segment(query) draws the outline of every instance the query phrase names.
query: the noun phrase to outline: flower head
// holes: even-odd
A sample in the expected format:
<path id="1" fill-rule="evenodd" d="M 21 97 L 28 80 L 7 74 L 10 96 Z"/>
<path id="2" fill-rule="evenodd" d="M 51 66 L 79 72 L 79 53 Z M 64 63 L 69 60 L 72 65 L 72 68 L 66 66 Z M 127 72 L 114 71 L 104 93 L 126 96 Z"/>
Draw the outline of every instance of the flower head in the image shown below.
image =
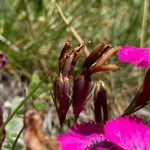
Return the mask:
<path id="1" fill-rule="evenodd" d="M 58 138 L 58 140 L 60 143 L 62 150 L 65 149 L 72 150 L 70 149 L 74 150 L 79 149 L 81 150 L 85 148 L 84 147 L 88 146 L 89 143 L 93 140 L 97 140 L 101 137 L 100 136 L 103 132 L 103 127 L 99 124 L 92 123 L 89 123 L 80 125 L 75 125 L 70 129 L 69 133 L 63 134 Z"/>
<path id="2" fill-rule="evenodd" d="M 133 117 L 125 116 L 126 117 L 121 117 L 111 120 L 109 120 L 106 124 L 104 128 L 105 136 L 107 139 L 117 144 L 123 148 L 127 150 L 148 150 L 150 147 L 150 140 L 149 142 L 150 136 L 150 127 L 149 125 L 145 125 L 142 119 L 138 118 L 134 116 Z"/>
<path id="3" fill-rule="evenodd" d="M 135 116 L 129 117 L 131 116 L 123 116 L 125 117 L 121 117 L 107 121 L 105 125 L 101 125 L 97 123 L 87 123 L 79 125 L 75 125 L 71 128 L 69 132 L 58 137 L 58 140 L 60 144 L 61 149 L 63 150 L 67 149 L 68 150 L 120 150 L 148 150 L 150 146 L 150 141 L 149 143 L 150 135 L 150 127 L 149 125 L 145 125 L 142 119 L 138 118 Z"/>
<path id="4" fill-rule="evenodd" d="M 119 60 L 124 61 L 122 62 L 132 63 L 138 66 L 143 67 L 150 67 L 150 47 L 146 48 L 139 48 L 131 46 L 122 46 L 119 52 L 118 51 L 118 56 Z"/>
<path id="5" fill-rule="evenodd" d="M 75 125 L 70 129 L 69 133 L 63 134 L 59 137 L 58 138 L 59 143 L 60 141 L 60 146 L 62 150 L 66 150 L 64 149 L 71 150 L 94 150 L 92 149 L 101 150 L 111 150 L 109 149 L 116 150 L 123 150 L 123 149 L 105 138 L 103 134 L 103 125 L 101 125 L 97 123 L 87 123 L 79 125 Z"/>

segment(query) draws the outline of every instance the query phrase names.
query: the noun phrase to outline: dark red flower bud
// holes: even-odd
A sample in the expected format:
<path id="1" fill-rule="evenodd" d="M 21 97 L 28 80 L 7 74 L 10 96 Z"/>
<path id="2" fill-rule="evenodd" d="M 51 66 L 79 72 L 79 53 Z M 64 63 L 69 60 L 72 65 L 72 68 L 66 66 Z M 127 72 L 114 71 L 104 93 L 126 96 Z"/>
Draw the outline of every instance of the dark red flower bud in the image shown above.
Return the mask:
<path id="1" fill-rule="evenodd" d="M 7 62 L 7 56 L 4 54 L 0 54 L 0 69 L 2 69 Z"/>
<path id="2" fill-rule="evenodd" d="M 94 106 L 95 120 L 100 123 L 103 123 L 108 120 L 108 113 L 107 100 L 106 91 L 104 87 L 102 82 L 101 81 L 95 84 L 94 93 Z"/>
<path id="3" fill-rule="evenodd" d="M 71 85 L 69 80 L 68 77 L 65 77 L 60 74 L 56 79 L 54 83 L 54 101 L 58 114 L 61 126 L 64 122 L 66 117 L 66 114 L 68 110 L 70 105 L 71 89 Z"/>
<path id="4" fill-rule="evenodd" d="M 102 43 L 98 45 L 85 60 L 82 67 L 82 73 L 74 80 L 73 97 L 73 106 L 75 118 L 75 120 L 77 120 L 81 111 L 83 111 L 84 108 L 88 100 L 89 89 L 91 81 L 91 75 L 96 72 L 101 71 L 108 71 L 114 69 L 118 69 L 118 66 L 114 64 L 104 65 L 102 65 L 118 51 L 118 48 L 113 48 L 108 51 L 108 50 L 110 47 L 110 45 L 103 43 Z M 107 101 L 103 102 L 102 100 L 103 103 L 102 108 L 103 110 L 105 107 L 104 103 Z M 103 116 L 105 117 L 104 120 L 106 120 L 108 116 Z M 104 109 L 103 111 L 105 111 Z M 106 115 L 106 112 L 105 113 Z"/>
<path id="5" fill-rule="evenodd" d="M 149 69 L 145 76 L 144 81 L 141 87 L 140 88 L 140 89 L 137 94 L 129 105 L 125 111 L 123 115 L 128 114 L 130 114 L 140 109 L 141 108 L 142 108 L 147 105 L 150 101 L 150 69 Z"/>
<path id="6" fill-rule="evenodd" d="M 69 37 L 68 40 L 66 42 L 64 47 L 63 48 L 59 58 L 59 76 L 55 79 L 54 88 L 54 103 L 55 103 L 59 118 L 61 126 L 64 123 L 66 116 L 68 110 L 71 102 L 70 103 L 71 95 L 71 90 L 72 92 L 71 83 L 71 76 L 75 65 L 77 61 L 81 55 L 83 51 L 84 44 L 82 44 L 78 46 L 73 49 L 71 49 L 71 40 Z"/>
<path id="7" fill-rule="evenodd" d="M 88 100 L 88 96 L 89 88 L 91 80 L 91 77 L 85 74 L 82 74 L 78 76 L 74 81 L 73 96 L 73 107 L 75 118 L 75 120 L 77 120 L 81 111 L 83 111 L 84 108 Z"/>
<path id="8" fill-rule="evenodd" d="M 146 74 L 144 81 L 140 89 L 139 93 L 135 98 L 135 106 L 137 107 L 147 104 L 150 100 L 150 68 Z"/>

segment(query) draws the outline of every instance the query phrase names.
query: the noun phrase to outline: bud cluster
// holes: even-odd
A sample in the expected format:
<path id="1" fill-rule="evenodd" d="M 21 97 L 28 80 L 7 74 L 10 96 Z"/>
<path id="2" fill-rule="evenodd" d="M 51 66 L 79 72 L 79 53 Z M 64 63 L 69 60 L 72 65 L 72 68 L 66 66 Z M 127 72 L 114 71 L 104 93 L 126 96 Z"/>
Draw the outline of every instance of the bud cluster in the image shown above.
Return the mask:
<path id="1" fill-rule="evenodd" d="M 95 48 L 85 60 L 82 66 L 81 73 L 77 76 L 73 77 L 72 73 L 75 65 L 77 61 L 80 57 L 83 52 L 84 46 L 86 44 L 82 44 L 72 49 L 71 44 L 71 40 L 72 39 L 68 38 L 61 52 L 59 59 L 59 74 L 56 78 L 54 84 L 54 100 L 55 104 L 58 114 L 61 126 L 64 123 L 68 109 L 69 109 L 71 103 L 72 103 L 74 114 L 75 120 L 76 122 L 79 116 L 79 115 L 83 110 L 88 101 L 89 90 L 91 85 L 91 75 L 96 72 L 103 71 L 108 71 L 119 68 L 119 66 L 115 64 L 106 64 L 106 61 L 115 55 L 116 51 L 117 53 L 119 49 L 119 47 L 110 48 L 111 46 L 103 42 L 96 46 Z M 95 102 L 95 113 L 98 113 L 97 110 L 102 107 L 102 108 L 104 115 L 103 121 L 107 120 L 107 111 L 103 110 L 106 108 L 107 110 L 106 96 L 104 93 L 105 90 L 102 90 L 102 86 L 100 86 L 98 90 L 96 87 L 94 94 L 95 93 L 94 99 L 96 99 Z M 105 97 L 104 99 L 102 98 Z"/>

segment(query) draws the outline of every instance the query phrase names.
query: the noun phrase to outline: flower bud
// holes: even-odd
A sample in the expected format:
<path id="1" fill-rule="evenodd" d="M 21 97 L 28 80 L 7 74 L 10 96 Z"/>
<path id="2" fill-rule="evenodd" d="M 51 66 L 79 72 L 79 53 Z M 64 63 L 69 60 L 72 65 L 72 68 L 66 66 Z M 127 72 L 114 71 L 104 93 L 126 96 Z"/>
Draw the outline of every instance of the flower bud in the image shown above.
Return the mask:
<path id="1" fill-rule="evenodd" d="M 95 84 L 94 95 L 94 106 L 95 120 L 100 123 L 103 123 L 108 120 L 108 113 L 107 102 L 106 91 L 104 87 L 102 82 L 101 81 Z"/>
<path id="2" fill-rule="evenodd" d="M 132 113 L 142 108 L 148 104 L 150 100 L 150 68 L 146 74 L 144 81 L 141 87 L 140 88 L 140 89 L 134 98 L 125 111 L 123 115 L 131 114 Z"/>
<path id="3" fill-rule="evenodd" d="M 71 97 L 71 78 L 74 68 L 74 67 L 76 63 L 80 57 L 83 51 L 83 49 L 85 45 L 84 43 L 72 49 L 71 44 L 71 40 L 69 37 L 65 44 L 61 52 L 59 59 L 59 76 L 55 79 L 54 88 L 54 101 L 58 114 L 61 126 L 64 122 L 66 117 L 66 114 L 68 110 L 71 103 L 70 101 Z"/>
<path id="4" fill-rule="evenodd" d="M 60 74 L 56 79 L 54 83 L 54 101 L 58 114 L 61 126 L 64 122 L 66 117 L 66 114 L 68 110 L 70 105 L 71 89 L 70 81 L 69 81 L 68 77 L 65 77 Z"/>
<path id="5" fill-rule="evenodd" d="M 146 74 L 144 81 L 142 85 L 141 90 L 137 96 L 135 98 L 135 106 L 139 106 L 147 104 L 150 100 L 150 68 Z"/>
<path id="6" fill-rule="evenodd" d="M 75 120 L 77 120 L 81 111 L 83 111 L 84 108 L 88 100 L 88 96 L 89 88 L 91 80 L 91 77 L 87 75 L 83 74 L 79 75 L 74 81 L 73 96 L 73 107 L 75 118 Z"/>

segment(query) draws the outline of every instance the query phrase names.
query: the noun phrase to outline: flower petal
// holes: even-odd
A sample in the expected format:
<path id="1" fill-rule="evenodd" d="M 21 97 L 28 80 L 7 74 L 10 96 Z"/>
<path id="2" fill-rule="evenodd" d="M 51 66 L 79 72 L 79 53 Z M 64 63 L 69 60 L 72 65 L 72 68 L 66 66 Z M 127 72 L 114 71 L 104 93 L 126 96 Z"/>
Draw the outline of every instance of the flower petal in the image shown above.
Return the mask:
<path id="1" fill-rule="evenodd" d="M 141 118 L 140 119 L 136 117 L 132 117 L 124 116 L 126 117 L 122 117 L 115 119 L 111 120 L 107 122 L 105 128 L 104 126 L 105 136 L 106 138 L 111 141 L 125 149 L 131 150 L 138 149 L 142 150 L 146 150 L 150 148 L 150 141 L 149 143 L 150 135 L 150 127 L 149 125 L 145 125 Z"/>
<path id="2" fill-rule="evenodd" d="M 98 123 L 91 122 L 90 124 L 90 122 L 88 123 L 81 124 L 79 125 L 77 124 L 72 127 L 70 131 L 70 134 L 74 136 L 79 136 L 80 134 L 81 138 L 84 137 L 90 137 L 88 136 L 92 137 L 92 136 L 94 137 L 98 135 L 99 136 L 101 134 L 103 134 L 103 126 Z"/>
<path id="3" fill-rule="evenodd" d="M 71 150 L 84 150 L 86 146 L 87 147 L 93 140 L 96 141 L 94 140 L 99 141 L 103 140 L 102 139 L 100 135 L 102 135 L 103 131 L 103 126 L 97 123 L 84 123 L 86 124 L 77 125 L 79 124 L 74 125 L 70 130 L 69 132 L 58 137 L 58 140 L 60 144 L 61 149 L 64 150 L 64 149 Z"/>
<path id="4" fill-rule="evenodd" d="M 119 52 L 118 53 L 118 59 L 124 62 L 131 63 L 132 63 L 138 66 L 143 67 L 150 67 L 150 50 L 149 46 L 148 48 L 139 48 L 131 46 L 122 46 Z"/>
<path id="5" fill-rule="evenodd" d="M 61 150 L 66 150 L 64 149 L 69 150 L 78 150 L 79 149 L 79 145 L 84 145 L 84 140 L 74 137 L 69 134 L 62 134 L 59 138 L 58 136 L 59 145 L 60 143 Z"/>

